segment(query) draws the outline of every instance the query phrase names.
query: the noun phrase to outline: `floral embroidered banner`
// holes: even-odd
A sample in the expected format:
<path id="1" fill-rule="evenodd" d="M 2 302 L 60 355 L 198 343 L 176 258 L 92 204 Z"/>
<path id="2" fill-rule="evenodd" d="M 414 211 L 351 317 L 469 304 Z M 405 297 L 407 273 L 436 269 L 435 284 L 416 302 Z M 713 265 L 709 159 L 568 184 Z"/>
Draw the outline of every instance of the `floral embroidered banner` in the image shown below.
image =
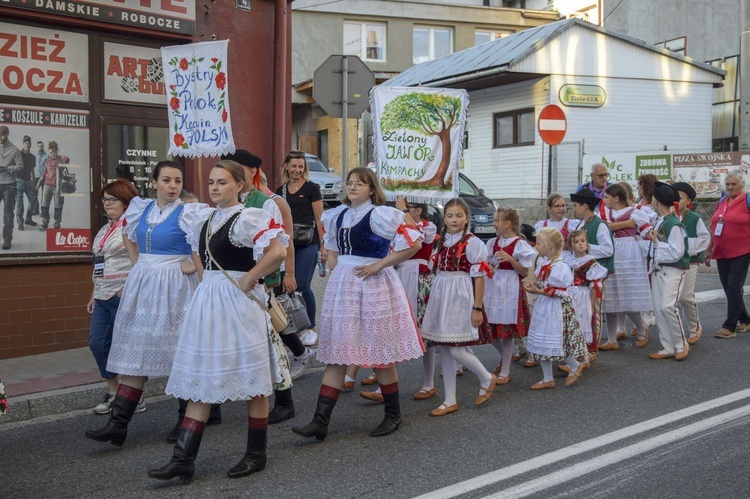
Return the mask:
<path id="1" fill-rule="evenodd" d="M 226 65 L 228 40 L 165 47 L 161 49 L 167 95 L 170 138 L 169 153 L 175 156 L 200 157 L 218 156 L 235 152 L 229 108 L 229 95 Z"/>
<path id="2" fill-rule="evenodd" d="M 443 202 L 458 196 L 458 178 L 467 108 L 469 101 L 468 93 L 461 89 L 421 88 L 377 86 L 371 92 L 370 101 L 372 113 L 375 157 L 378 177 L 389 200 L 401 195 L 414 202 Z"/>

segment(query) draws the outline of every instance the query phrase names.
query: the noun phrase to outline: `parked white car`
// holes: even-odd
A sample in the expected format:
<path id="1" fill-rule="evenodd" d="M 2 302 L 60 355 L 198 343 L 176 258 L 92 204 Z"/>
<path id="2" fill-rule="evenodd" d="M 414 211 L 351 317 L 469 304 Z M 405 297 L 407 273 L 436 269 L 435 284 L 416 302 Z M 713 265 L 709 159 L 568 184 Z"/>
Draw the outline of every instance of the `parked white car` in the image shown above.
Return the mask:
<path id="1" fill-rule="evenodd" d="M 325 166 L 317 156 L 306 153 L 305 157 L 309 170 L 310 180 L 319 185 L 323 201 L 333 206 L 338 206 L 341 202 L 343 187 L 343 183 L 340 177 L 333 173 L 332 170 Z"/>

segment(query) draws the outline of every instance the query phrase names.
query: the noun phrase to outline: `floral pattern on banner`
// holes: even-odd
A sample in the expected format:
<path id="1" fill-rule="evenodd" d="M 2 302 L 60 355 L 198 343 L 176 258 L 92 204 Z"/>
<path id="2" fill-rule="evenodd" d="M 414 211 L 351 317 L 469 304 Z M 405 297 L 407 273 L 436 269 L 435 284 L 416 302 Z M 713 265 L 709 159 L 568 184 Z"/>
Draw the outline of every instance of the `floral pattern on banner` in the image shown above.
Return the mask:
<path id="1" fill-rule="evenodd" d="M 2 378 L 0 375 L 0 415 L 1 415 L 5 414 L 8 410 L 8 404 L 6 396 L 6 394 L 4 386 L 2 382 Z"/>
<path id="2" fill-rule="evenodd" d="M 166 61 L 164 78 L 167 89 L 169 128 L 170 134 L 169 153 L 175 156 L 200 157 L 218 156 L 233 153 L 235 149 L 231 126 L 228 95 L 228 83 L 226 65 L 228 40 L 207 42 L 161 48 L 162 58 Z"/>

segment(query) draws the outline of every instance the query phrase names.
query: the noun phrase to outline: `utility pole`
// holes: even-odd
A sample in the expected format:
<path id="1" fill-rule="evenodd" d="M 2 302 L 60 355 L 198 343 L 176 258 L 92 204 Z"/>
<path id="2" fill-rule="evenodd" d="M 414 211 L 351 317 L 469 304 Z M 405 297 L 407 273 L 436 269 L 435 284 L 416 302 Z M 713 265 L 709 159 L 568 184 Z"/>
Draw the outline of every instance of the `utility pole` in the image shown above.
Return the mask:
<path id="1" fill-rule="evenodd" d="M 741 15 L 740 60 L 740 115 L 739 122 L 740 128 L 738 145 L 740 150 L 750 150 L 750 2 L 744 0 L 740 2 Z"/>

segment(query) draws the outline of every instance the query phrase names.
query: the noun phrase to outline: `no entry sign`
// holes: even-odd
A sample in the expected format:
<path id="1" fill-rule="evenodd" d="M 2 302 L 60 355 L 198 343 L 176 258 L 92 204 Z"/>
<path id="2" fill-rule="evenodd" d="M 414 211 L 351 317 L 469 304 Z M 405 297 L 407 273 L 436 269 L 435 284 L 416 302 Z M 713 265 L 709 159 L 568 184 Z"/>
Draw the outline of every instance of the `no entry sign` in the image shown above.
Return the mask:
<path id="1" fill-rule="evenodd" d="M 538 130 L 542 140 L 550 146 L 559 144 L 565 138 L 567 127 L 567 121 L 564 111 L 557 105 L 551 104 L 544 107 L 541 112 L 538 119 Z"/>

